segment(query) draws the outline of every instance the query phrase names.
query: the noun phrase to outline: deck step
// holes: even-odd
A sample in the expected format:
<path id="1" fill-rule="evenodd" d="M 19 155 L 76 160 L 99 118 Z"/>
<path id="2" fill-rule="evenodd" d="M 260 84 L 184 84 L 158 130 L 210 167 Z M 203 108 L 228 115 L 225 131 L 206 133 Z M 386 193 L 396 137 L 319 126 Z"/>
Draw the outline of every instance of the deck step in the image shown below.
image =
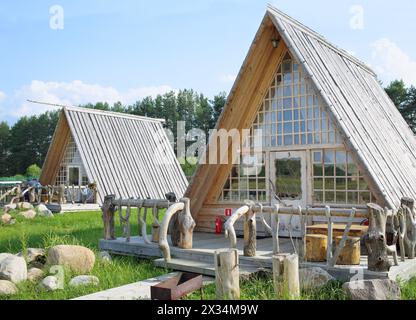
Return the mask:
<path id="1" fill-rule="evenodd" d="M 213 277 L 215 277 L 215 268 L 213 263 L 209 263 L 201 261 L 190 260 L 180 259 L 172 259 L 167 264 L 163 258 L 154 260 L 154 266 L 162 267 L 174 270 L 195 273 Z M 260 269 L 252 266 L 240 265 L 240 276 L 247 276 L 256 272 Z"/>

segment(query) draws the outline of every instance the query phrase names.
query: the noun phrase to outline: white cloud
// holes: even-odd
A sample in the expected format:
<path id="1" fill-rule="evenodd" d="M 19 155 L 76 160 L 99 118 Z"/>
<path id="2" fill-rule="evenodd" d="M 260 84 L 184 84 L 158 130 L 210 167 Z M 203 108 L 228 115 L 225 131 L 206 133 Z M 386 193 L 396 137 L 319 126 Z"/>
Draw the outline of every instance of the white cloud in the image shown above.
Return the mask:
<path id="1" fill-rule="evenodd" d="M 226 75 L 221 75 L 219 79 L 221 82 L 226 83 L 232 83 L 236 80 L 237 76 L 233 74 L 228 74 Z"/>
<path id="2" fill-rule="evenodd" d="M 376 41 L 371 44 L 372 49 L 371 64 L 378 75 L 384 80 L 391 81 L 397 79 L 403 79 L 406 84 L 411 84 L 416 85 L 416 61 L 414 60 L 396 44 L 389 39 L 385 38 Z"/>
<path id="3" fill-rule="evenodd" d="M 77 105 L 89 103 L 104 102 L 111 104 L 119 101 L 125 104 L 129 104 L 133 103 L 139 99 L 149 96 L 154 96 L 165 93 L 173 89 L 167 85 L 133 88 L 126 91 L 122 92 L 112 87 L 106 87 L 95 84 L 88 84 L 78 80 L 70 82 L 46 82 L 35 80 L 28 85 L 24 86 L 16 91 L 9 104 L 17 107 L 10 110 L 1 110 L 1 113 L 14 117 L 18 117 L 36 114 L 58 108 L 51 106 L 34 104 L 26 101 L 27 99 L 61 105 Z"/>
<path id="4" fill-rule="evenodd" d="M 4 92 L 0 91 L 0 103 L 4 101 L 6 98 L 6 94 Z"/>

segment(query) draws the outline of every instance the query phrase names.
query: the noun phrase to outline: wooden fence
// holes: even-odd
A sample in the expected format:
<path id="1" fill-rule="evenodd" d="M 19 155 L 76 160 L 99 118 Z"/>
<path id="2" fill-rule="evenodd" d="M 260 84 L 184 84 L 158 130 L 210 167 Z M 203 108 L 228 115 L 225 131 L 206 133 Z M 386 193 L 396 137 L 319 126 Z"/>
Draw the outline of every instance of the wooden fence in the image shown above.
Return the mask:
<path id="1" fill-rule="evenodd" d="M 25 188 L 20 184 L 13 186 L 0 186 L 0 205 L 5 205 L 11 203 L 21 202 L 26 201 L 34 204 L 47 203 L 56 203 L 60 204 L 69 203 L 97 203 L 97 192 L 96 188 L 91 189 L 87 186 L 74 186 L 76 185 L 68 186 L 55 186 L 27 187 Z"/>
<path id="2" fill-rule="evenodd" d="M 136 208 L 138 212 L 138 221 L 140 228 L 140 235 L 146 244 L 157 243 L 166 261 L 171 261 L 170 250 L 167 238 L 170 224 L 173 219 L 170 230 L 172 245 L 185 249 L 192 249 L 193 230 L 196 225 L 190 213 L 190 200 L 185 198 L 177 202 L 175 197 L 170 194 L 167 199 L 116 199 L 115 195 L 106 196 L 102 207 L 104 228 L 104 239 L 109 240 L 116 240 L 114 215 L 118 212 L 120 222 L 126 242 L 130 242 L 131 238 L 131 212 L 132 208 Z M 149 239 L 147 232 L 147 217 L 149 208 L 152 212 L 152 228 L 151 239 Z M 163 220 L 161 220 L 160 210 L 166 210 Z"/>

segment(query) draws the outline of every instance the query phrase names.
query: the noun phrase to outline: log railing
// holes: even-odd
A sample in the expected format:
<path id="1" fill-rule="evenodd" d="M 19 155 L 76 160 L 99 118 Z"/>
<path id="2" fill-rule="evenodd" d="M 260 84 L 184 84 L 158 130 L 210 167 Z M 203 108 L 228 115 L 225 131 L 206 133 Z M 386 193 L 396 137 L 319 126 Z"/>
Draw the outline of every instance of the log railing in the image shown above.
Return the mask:
<path id="1" fill-rule="evenodd" d="M 352 208 L 354 209 L 333 208 L 327 207 L 323 208 L 309 207 L 305 208 L 297 207 L 283 207 L 279 205 L 269 206 L 265 206 L 249 201 L 239 209 L 224 223 L 225 236 L 230 239 L 230 248 L 237 248 L 237 240 L 234 225 L 240 218 L 245 217 L 244 226 L 244 256 L 252 257 L 256 255 L 256 214 L 260 214 L 261 220 L 267 230 L 272 234 L 273 242 L 273 255 L 280 254 L 279 235 L 279 215 L 283 214 L 290 215 L 289 230 L 289 234 L 293 247 L 294 251 L 298 254 L 301 261 L 305 261 L 306 249 L 306 241 L 307 219 L 310 216 L 326 216 L 328 220 L 328 238 L 327 261 L 328 266 L 334 266 L 341 252 L 344 247 L 354 218 L 368 218 L 368 210 Z M 341 242 L 335 249 L 332 242 L 332 230 L 333 224 L 332 217 L 348 217 L 348 222 L 347 227 L 344 233 Z M 291 220 L 294 215 L 300 216 L 301 228 L 301 246 L 297 249 L 293 241 Z M 272 226 L 267 225 L 262 213 L 271 213 L 272 219 Z"/>
<path id="2" fill-rule="evenodd" d="M 29 196 L 28 202 L 35 204 L 46 203 L 51 203 L 55 202 L 60 204 L 69 203 L 97 203 L 97 189 L 89 189 L 88 186 L 63 185 L 57 186 L 33 186 L 24 188 L 20 184 L 13 187 L 0 188 L 0 203 L 5 204 L 11 203 L 10 204 L 19 202 L 25 200 L 27 193 Z M 90 190 L 87 194 L 83 194 L 86 189 Z"/>
<path id="3" fill-rule="evenodd" d="M 102 208 L 104 227 L 104 239 L 109 240 L 116 240 L 114 216 L 117 210 L 118 211 L 124 237 L 126 242 L 130 242 L 131 238 L 131 208 L 137 208 L 141 236 L 144 242 L 149 245 L 158 244 L 166 262 L 171 260 L 170 250 L 167 238 L 170 222 L 173 217 L 178 214 L 171 231 L 172 245 L 185 249 L 192 249 L 193 230 L 196 225 L 190 213 L 190 200 L 186 198 L 182 199 L 178 202 L 174 202 L 163 199 L 116 199 L 115 195 L 106 196 Z M 150 208 L 153 216 L 152 229 L 152 239 L 150 240 L 147 234 L 147 215 Z M 165 215 L 162 222 L 159 222 L 160 210 L 166 210 Z M 122 208 L 126 208 L 124 213 Z"/>
<path id="4" fill-rule="evenodd" d="M 18 189 L 18 187 L 9 187 L 5 188 L 1 188 L 0 195 L 0 203 L 4 203 L 7 202 L 7 198 L 14 194 Z"/>

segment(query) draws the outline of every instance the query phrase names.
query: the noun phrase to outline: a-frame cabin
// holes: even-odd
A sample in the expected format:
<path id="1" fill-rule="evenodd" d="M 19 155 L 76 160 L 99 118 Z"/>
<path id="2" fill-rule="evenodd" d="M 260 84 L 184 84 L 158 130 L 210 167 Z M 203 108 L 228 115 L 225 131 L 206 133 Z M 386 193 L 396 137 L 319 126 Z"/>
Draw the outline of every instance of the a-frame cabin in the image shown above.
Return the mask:
<path id="1" fill-rule="evenodd" d="M 385 207 L 398 210 L 402 196 L 416 198 L 416 141 L 414 135 L 378 81 L 374 72 L 353 56 L 330 43 L 320 35 L 274 8 L 269 6 L 230 94 L 224 110 L 217 124 L 217 129 L 262 130 L 263 152 L 256 157 L 261 160 L 257 170 L 246 172 L 244 159 L 238 164 L 233 164 L 232 152 L 228 152 L 228 164 L 200 164 L 186 193 L 191 200 L 191 211 L 197 223 L 197 231 L 215 232 L 215 218 L 224 216 L 226 212 L 240 207 L 248 199 L 267 204 L 280 200 L 287 206 L 318 207 L 326 206 L 348 208 L 364 206 L 371 201 Z M 208 144 L 208 155 L 212 152 L 213 144 Z M 280 235 L 285 235 L 285 219 Z"/>
<path id="2" fill-rule="evenodd" d="M 188 182 L 175 155 L 167 135 L 163 127 L 164 120 L 119 113 L 74 107 L 64 107 L 61 112 L 58 123 L 47 155 L 44 163 L 40 180 L 41 184 L 56 186 L 64 185 L 75 186 L 79 190 L 91 183 L 95 183 L 98 191 L 97 200 L 98 204 L 102 204 L 105 196 L 113 194 L 117 197 L 128 198 L 142 198 L 164 199 L 166 193 L 174 192 L 177 197 L 182 197 L 186 189 Z M 77 193 L 75 202 L 81 197 Z M 72 192 L 70 187 L 67 192 Z"/>

